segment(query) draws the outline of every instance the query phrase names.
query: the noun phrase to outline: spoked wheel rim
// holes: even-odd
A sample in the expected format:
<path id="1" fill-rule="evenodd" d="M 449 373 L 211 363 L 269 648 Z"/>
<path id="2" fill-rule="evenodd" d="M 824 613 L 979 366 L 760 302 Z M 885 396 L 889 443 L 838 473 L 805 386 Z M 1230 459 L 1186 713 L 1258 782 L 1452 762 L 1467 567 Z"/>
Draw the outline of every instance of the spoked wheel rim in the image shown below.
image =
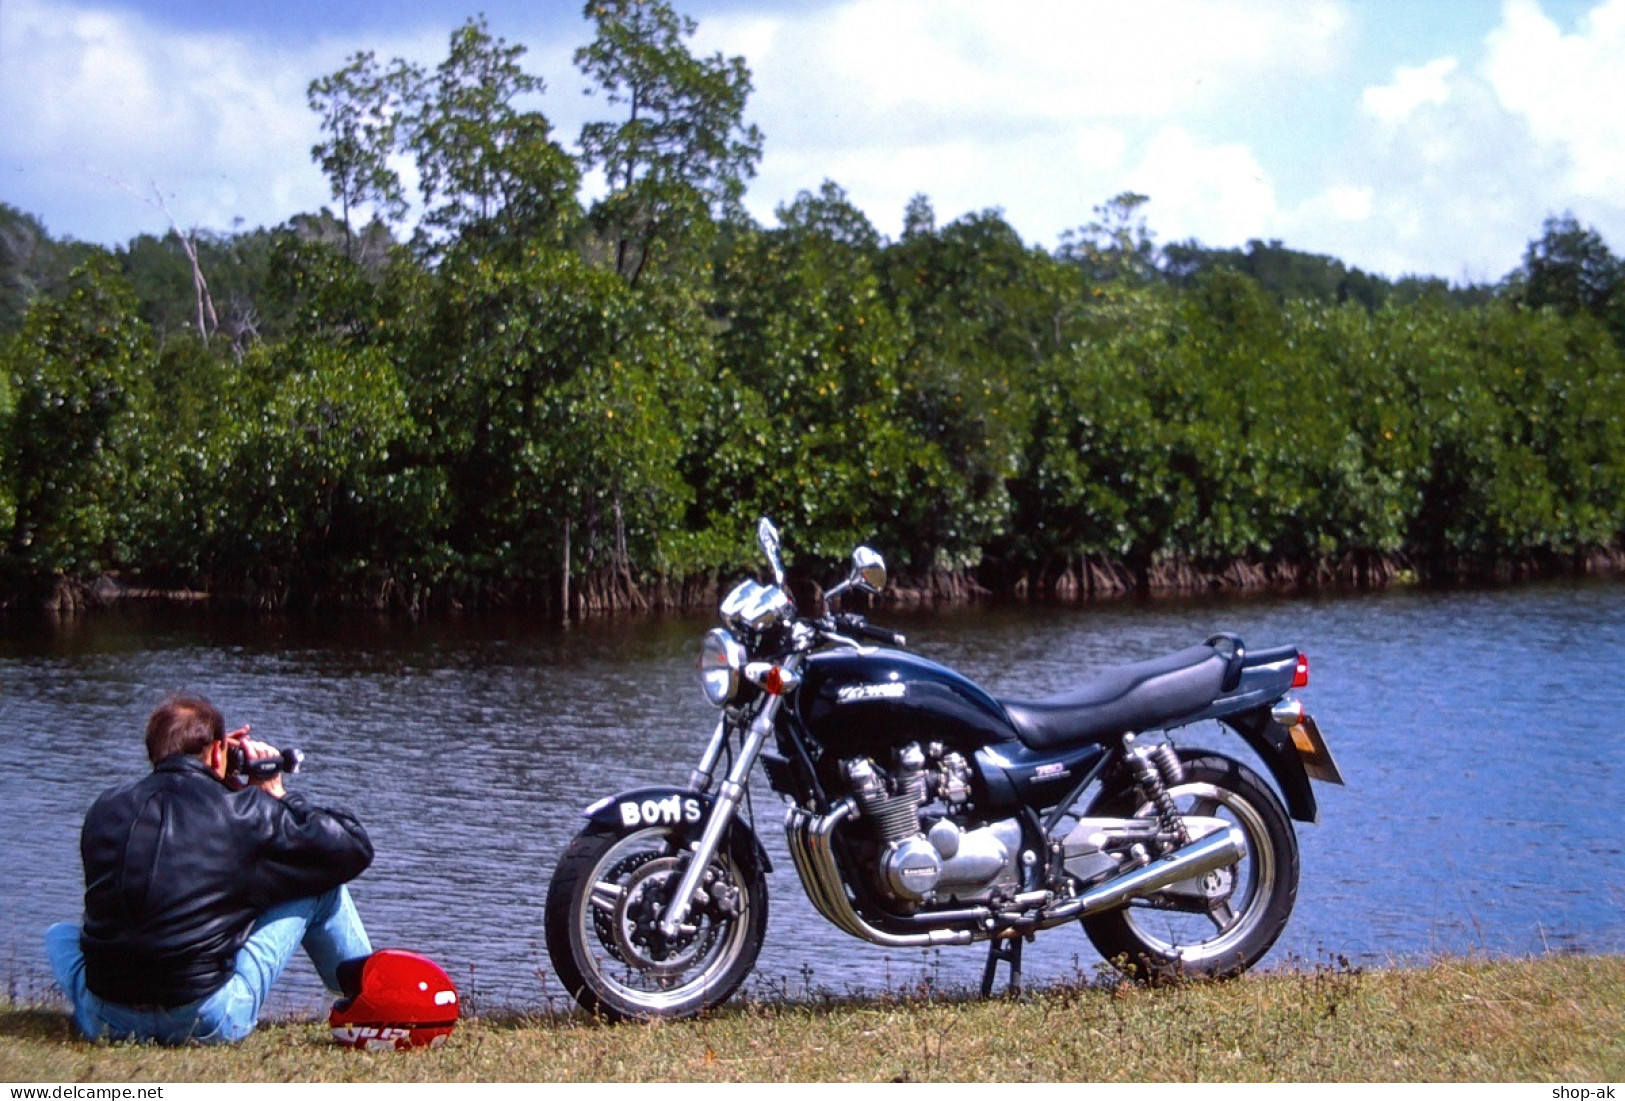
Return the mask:
<path id="1" fill-rule="evenodd" d="M 1148 949 L 1168 959 L 1197 964 L 1225 955 L 1246 939 L 1268 912 L 1279 872 L 1269 831 L 1261 812 L 1240 793 L 1206 782 L 1186 782 L 1168 789 L 1182 816 L 1218 817 L 1240 828 L 1246 839 L 1247 853 L 1237 862 L 1200 878 L 1204 897 L 1198 899 L 1194 891 L 1162 892 L 1132 904 L 1123 911 L 1123 919 Z M 1147 802 L 1136 811 L 1137 816 L 1155 817 L 1155 807 Z"/>
<path id="2" fill-rule="evenodd" d="M 629 834 L 608 847 L 590 870 L 586 895 L 577 915 L 576 936 L 586 966 L 606 993 L 654 1015 L 683 1009 L 724 979 L 750 941 L 750 882 L 724 853 L 716 856 L 701 885 L 707 900 L 695 906 L 678 937 L 668 939 L 657 929 L 663 906 L 687 862 L 686 852 L 669 829 L 656 827 Z"/>

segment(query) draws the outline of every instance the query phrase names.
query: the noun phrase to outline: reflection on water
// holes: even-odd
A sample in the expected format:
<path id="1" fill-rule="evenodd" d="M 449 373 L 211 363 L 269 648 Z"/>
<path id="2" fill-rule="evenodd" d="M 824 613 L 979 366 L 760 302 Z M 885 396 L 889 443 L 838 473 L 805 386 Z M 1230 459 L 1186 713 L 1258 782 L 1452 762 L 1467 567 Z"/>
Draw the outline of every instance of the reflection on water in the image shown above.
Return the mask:
<path id="1" fill-rule="evenodd" d="M 78 913 L 82 889 L 76 839 L 83 812 L 101 789 L 145 770 L 140 734 L 150 708 L 172 689 L 200 690 L 266 740 L 305 748 L 308 771 L 293 780 L 315 798 L 355 810 L 375 839 L 378 861 L 353 889 L 376 942 L 429 953 L 484 1005 L 561 1005 L 542 942 L 542 905 L 553 862 L 580 824 L 580 809 L 617 789 L 685 780 L 714 719 L 692 680 L 692 651 L 708 622 L 682 619 L 588 624 L 565 632 L 517 620 L 474 618 L 430 625 L 364 620 L 313 623 L 150 610 L 101 616 L 47 633 L 7 623 L 0 637 L 0 800 L 15 873 L 0 882 L 13 993 L 44 989 L 43 927 Z M 1411 592 L 1303 599 L 1167 602 L 1076 608 L 998 607 L 875 617 L 909 633 L 916 650 L 961 670 L 997 694 L 1033 696 L 1065 689 L 1089 668 L 1177 649 L 1225 629 L 1258 647 L 1293 642 L 1312 655 L 1312 686 L 1302 694 L 1330 739 L 1350 787 L 1320 788 L 1321 825 L 1300 827 L 1303 869 L 1297 910 L 1271 960 L 1339 954 L 1372 963 L 1441 951 L 1625 951 L 1625 844 L 1616 796 L 1625 773 L 1625 584 L 1584 584 L 1445 594 Z M 759 832 L 773 862 L 769 932 L 753 987 L 758 992 L 869 989 L 923 980 L 966 986 L 979 980 L 984 947 L 905 952 L 866 945 L 828 927 L 803 898 L 783 842 L 779 800 L 761 785 L 753 792 Z M 1051 930 L 1025 950 L 1029 981 L 1092 971 L 1098 961 L 1080 929 Z M 314 975 L 302 959 L 279 989 L 277 1008 L 304 1011 L 323 1005 Z M 1246 757 L 1245 746 L 1210 723 L 1191 739 Z"/>

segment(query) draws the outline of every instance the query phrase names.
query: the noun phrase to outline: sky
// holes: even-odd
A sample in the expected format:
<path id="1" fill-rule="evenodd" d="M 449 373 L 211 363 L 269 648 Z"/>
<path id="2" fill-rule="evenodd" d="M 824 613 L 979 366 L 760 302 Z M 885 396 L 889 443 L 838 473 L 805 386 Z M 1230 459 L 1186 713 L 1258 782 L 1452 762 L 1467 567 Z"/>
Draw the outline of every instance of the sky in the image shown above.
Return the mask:
<path id="1" fill-rule="evenodd" d="M 699 24 L 691 49 L 745 58 L 755 87 L 745 116 L 764 132 L 764 153 L 745 205 L 765 225 L 799 193 L 833 180 L 888 238 L 898 235 L 909 198 L 927 195 L 939 222 L 998 208 L 1028 244 L 1051 249 L 1124 190 L 1150 197 L 1142 211 L 1159 244 L 1191 240 L 1221 248 L 1270 239 L 1390 277 L 1431 274 L 1455 283 L 1494 282 L 1516 267 L 1548 217 L 1571 213 L 1625 254 L 1625 0 L 765 0 L 673 0 Z M 362 50 L 432 66 L 445 57 L 451 32 L 482 11 L 494 34 L 526 48 L 524 66 L 548 85 L 536 104 L 572 151 L 582 123 L 614 114 L 585 88 L 571 56 L 592 34 L 577 0 L 0 0 L 0 200 L 39 218 L 52 235 L 116 245 L 172 226 L 218 230 L 275 225 L 333 202 L 309 150 L 321 138 L 305 89 Z"/>

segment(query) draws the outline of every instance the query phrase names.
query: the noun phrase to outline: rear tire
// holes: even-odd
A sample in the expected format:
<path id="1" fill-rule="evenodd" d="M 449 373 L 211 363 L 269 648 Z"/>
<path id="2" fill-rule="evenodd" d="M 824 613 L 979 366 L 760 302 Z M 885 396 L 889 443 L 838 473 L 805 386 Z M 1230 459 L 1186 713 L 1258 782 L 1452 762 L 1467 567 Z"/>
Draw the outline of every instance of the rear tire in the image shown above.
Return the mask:
<path id="1" fill-rule="evenodd" d="M 556 975 L 583 1009 L 613 1019 L 676 1019 L 692 1016 L 726 1002 L 753 968 L 765 934 L 767 915 L 766 880 L 752 853 L 749 833 L 733 835 L 741 844 L 725 845 L 713 860 L 702 890 L 706 897 L 685 921 L 685 932 L 669 940 L 660 934 L 656 924 L 690 854 L 686 832 L 664 825 L 629 832 L 592 824 L 567 847 L 551 880 L 545 911 L 546 942 Z"/>
<path id="2" fill-rule="evenodd" d="M 1203 879 L 1211 887 L 1212 902 L 1198 903 L 1166 891 L 1081 920 L 1089 939 L 1107 961 L 1134 977 L 1152 982 L 1192 978 L 1224 978 L 1242 973 L 1258 962 L 1280 937 L 1295 903 L 1299 871 L 1298 846 L 1288 815 L 1271 789 L 1251 770 L 1235 760 L 1215 753 L 1181 753 L 1185 782 L 1168 789 L 1183 815 L 1220 816 L 1241 829 L 1247 840 L 1247 856 Z M 1100 796 L 1087 812 L 1091 817 L 1154 817 L 1156 809 L 1133 787 L 1119 787 Z"/>

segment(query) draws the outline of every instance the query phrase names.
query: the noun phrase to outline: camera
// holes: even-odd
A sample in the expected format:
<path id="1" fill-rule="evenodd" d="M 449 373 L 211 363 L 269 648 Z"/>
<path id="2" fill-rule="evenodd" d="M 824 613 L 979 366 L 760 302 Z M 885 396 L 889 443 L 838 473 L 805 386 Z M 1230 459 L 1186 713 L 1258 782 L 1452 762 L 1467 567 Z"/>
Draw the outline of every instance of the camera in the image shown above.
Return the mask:
<path id="1" fill-rule="evenodd" d="M 281 773 L 295 773 L 299 771 L 304 758 L 303 752 L 296 748 L 284 748 L 277 757 L 249 760 L 244 750 L 233 745 L 228 751 L 228 773 L 250 781 L 267 780 Z"/>

